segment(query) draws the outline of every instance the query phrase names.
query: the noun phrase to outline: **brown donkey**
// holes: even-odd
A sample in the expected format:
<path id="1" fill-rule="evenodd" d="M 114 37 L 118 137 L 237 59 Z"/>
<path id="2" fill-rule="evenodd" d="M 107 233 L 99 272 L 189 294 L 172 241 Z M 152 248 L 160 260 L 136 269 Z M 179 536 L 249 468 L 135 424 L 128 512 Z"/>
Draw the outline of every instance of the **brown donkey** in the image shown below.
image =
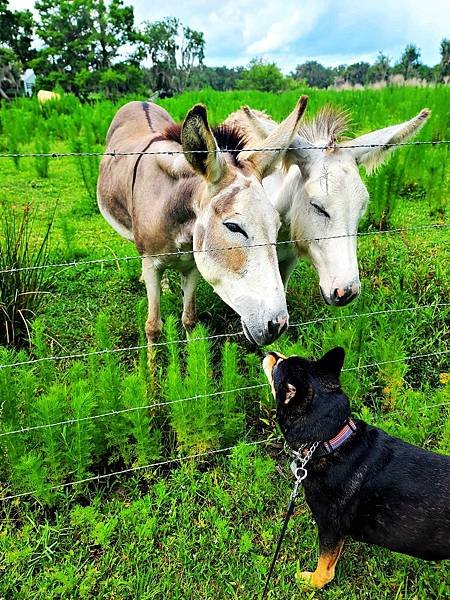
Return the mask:
<path id="1" fill-rule="evenodd" d="M 160 301 L 160 283 L 164 268 L 171 267 L 181 271 L 184 300 L 182 322 L 187 329 L 196 322 L 195 291 L 199 273 L 209 282 L 220 297 L 240 315 L 244 332 L 249 340 L 259 345 L 270 343 L 286 330 L 288 322 L 285 294 L 279 271 L 275 245 L 280 224 L 279 216 L 264 191 L 260 180 L 274 170 L 283 153 L 271 149 L 289 147 L 294 138 L 307 103 L 307 97 L 302 96 L 291 114 L 271 132 L 261 145 L 267 151 L 232 153 L 225 149 L 244 149 L 246 140 L 242 132 L 233 127 L 220 126 L 213 132 L 208 125 L 206 109 L 201 105 L 194 106 L 188 113 L 182 125 L 177 125 L 163 108 L 148 102 L 131 102 L 120 109 L 112 121 L 107 136 L 107 152 L 164 152 L 168 153 L 127 156 L 105 156 L 101 162 L 98 186 L 98 202 L 101 213 L 112 227 L 124 237 L 134 242 L 142 258 L 142 274 L 146 285 L 149 305 L 146 332 L 149 343 L 155 342 L 161 332 Z M 169 154 L 182 150 L 187 154 Z"/>

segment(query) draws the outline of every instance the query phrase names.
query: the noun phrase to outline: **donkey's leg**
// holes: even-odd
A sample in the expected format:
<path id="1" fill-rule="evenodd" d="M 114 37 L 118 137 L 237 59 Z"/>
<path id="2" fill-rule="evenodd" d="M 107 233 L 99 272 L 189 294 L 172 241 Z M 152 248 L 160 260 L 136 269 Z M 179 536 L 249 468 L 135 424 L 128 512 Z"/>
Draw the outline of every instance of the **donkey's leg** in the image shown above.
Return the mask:
<path id="1" fill-rule="evenodd" d="M 183 303 L 182 324 L 187 331 L 191 330 L 195 325 L 197 321 L 195 294 L 196 288 L 200 274 L 195 266 L 193 269 L 181 276 L 181 283 L 183 291 Z"/>
<path id="2" fill-rule="evenodd" d="M 163 270 L 155 265 L 154 260 L 145 256 L 142 260 L 142 277 L 146 286 L 148 301 L 148 316 L 145 327 L 146 336 L 149 344 L 155 343 L 158 339 L 162 329 L 162 322 L 160 314 L 160 303 L 161 281 Z"/>

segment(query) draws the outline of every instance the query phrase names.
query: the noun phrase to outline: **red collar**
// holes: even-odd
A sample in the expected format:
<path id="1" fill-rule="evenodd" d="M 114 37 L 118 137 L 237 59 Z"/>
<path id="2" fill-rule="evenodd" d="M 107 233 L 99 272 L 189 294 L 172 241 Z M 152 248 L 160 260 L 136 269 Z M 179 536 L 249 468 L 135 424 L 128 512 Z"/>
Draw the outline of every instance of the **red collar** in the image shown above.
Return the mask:
<path id="1" fill-rule="evenodd" d="M 330 440 L 321 442 L 312 455 L 310 459 L 318 459 L 331 454 L 347 441 L 357 429 L 356 425 L 353 420 L 349 418 L 344 425 L 334 437 Z M 309 451 L 308 445 L 299 450 L 304 457 Z"/>
<path id="2" fill-rule="evenodd" d="M 346 423 L 338 433 L 331 439 L 327 441 L 323 442 L 323 444 L 328 453 L 332 453 L 348 439 L 356 430 L 356 426 L 352 419 L 348 419 Z"/>

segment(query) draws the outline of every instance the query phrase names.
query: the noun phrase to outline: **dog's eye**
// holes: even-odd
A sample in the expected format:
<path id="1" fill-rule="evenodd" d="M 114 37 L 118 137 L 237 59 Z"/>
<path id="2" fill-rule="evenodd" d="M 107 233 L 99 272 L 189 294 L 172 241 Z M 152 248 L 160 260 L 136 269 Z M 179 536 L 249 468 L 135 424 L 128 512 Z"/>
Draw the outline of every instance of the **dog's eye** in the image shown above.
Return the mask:
<path id="1" fill-rule="evenodd" d="M 331 218 L 328 212 L 323 209 L 323 208 L 312 202 L 311 203 L 311 204 L 318 213 L 323 215 L 324 216 L 329 219 Z"/>
<path id="2" fill-rule="evenodd" d="M 225 222 L 224 224 L 231 232 L 235 233 L 239 233 L 245 237 L 248 240 L 248 236 L 246 232 L 237 224 L 233 222 Z"/>

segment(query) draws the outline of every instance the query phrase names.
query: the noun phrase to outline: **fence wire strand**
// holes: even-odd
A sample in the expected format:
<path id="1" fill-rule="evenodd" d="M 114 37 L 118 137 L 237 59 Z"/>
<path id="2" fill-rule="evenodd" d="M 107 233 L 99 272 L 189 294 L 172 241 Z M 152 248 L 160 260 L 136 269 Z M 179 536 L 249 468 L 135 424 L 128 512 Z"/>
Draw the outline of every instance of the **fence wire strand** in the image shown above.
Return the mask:
<path id="1" fill-rule="evenodd" d="M 109 258 L 103 258 L 87 260 L 71 261 L 26 267 L 12 267 L 0 270 L 0 274 L 17 273 L 15 272 L 38 270 L 50 268 L 69 268 L 95 264 L 112 263 L 135 260 L 145 258 L 158 258 L 191 254 L 197 254 L 213 252 L 223 252 L 238 249 L 255 248 L 280 245 L 339 239 L 354 237 L 364 237 L 376 235 L 399 234 L 413 231 L 417 231 L 433 229 L 442 229 L 450 227 L 450 223 L 436 223 L 432 224 L 386 230 L 381 230 L 365 232 L 358 232 L 354 234 L 346 234 L 331 236 L 285 240 L 274 242 L 270 242 L 210 248 L 197 250 L 179 250 L 171 252 L 126 256 L 117 256 Z"/>
<path id="2" fill-rule="evenodd" d="M 151 404 L 111 411 L 104 413 L 83 417 L 76 419 L 69 419 L 57 422 L 37 425 L 28 427 L 23 427 L 16 430 L 0 433 L 0 438 L 9 436 L 21 433 L 25 433 L 37 430 L 52 428 L 58 426 L 71 425 L 79 423 L 118 415 L 143 410 L 150 410 L 158 407 L 167 406 L 182 402 L 191 401 L 245 391 L 270 387 L 266 383 L 252 385 L 205 394 L 201 394 L 177 399 L 170 401 Z M 342 369 L 342 372 L 348 372 L 382 366 L 389 364 L 402 362 L 434 356 L 438 356 L 450 353 L 450 350 L 446 350 L 429 353 L 425 353 L 383 361 L 376 362 Z"/>
<path id="3" fill-rule="evenodd" d="M 213 450 L 181 457 L 170 459 L 149 464 L 116 471 L 110 473 L 100 474 L 75 481 L 59 484 L 52 486 L 46 490 L 47 493 L 71 487 L 82 484 L 101 480 L 134 472 L 156 468 L 192 459 L 198 459 L 217 454 L 228 452 L 233 450 L 240 446 L 254 446 L 276 441 L 279 441 L 280 438 L 269 437 L 262 440 L 251 442 L 244 442 L 237 446 L 231 446 L 221 449 Z M 344 369 L 342 370 L 346 372 L 363 369 L 416 359 L 446 354 L 450 353 L 450 349 L 445 351 L 419 354 L 392 360 L 381 361 Z M 0 498 L 2 502 L 32 495 L 39 493 L 39 489 L 26 492 L 4 496 Z M 261 384 L 261 386 L 269 387 L 268 384 Z"/>
<path id="4" fill-rule="evenodd" d="M 96 157 L 109 156 L 114 158 L 124 156 L 161 155 L 166 155 L 171 156 L 176 155 L 199 154 L 242 153 L 265 152 L 280 152 L 305 150 L 308 151 L 319 151 L 330 150 L 328 145 L 323 146 L 311 145 L 303 146 L 300 145 L 296 146 L 263 148 L 259 147 L 253 148 L 231 148 L 204 150 L 189 150 L 153 151 L 132 151 L 128 152 L 112 151 L 76 152 L 62 152 L 32 153 L 28 152 L 20 153 L 1 153 L 0 158 L 31 158 L 29 157 L 44 158 L 84 157 Z M 450 144 L 450 140 L 421 140 L 415 141 L 377 144 L 352 144 L 350 143 L 339 145 L 339 149 L 372 148 L 385 148 L 428 145 L 433 147 L 441 145 L 446 145 Z"/>
<path id="5" fill-rule="evenodd" d="M 139 471 L 152 469 L 193 459 L 198 459 L 231 451 L 239 447 L 246 446 L 255 446 L 265 444 L 272 442 L 279 441 L 281 438 L 269 437 L 261 440 L 250 442 L 242 442 L 238 445 L 208 451 L 175 458 L 120 470 L 110 473 L 100 474 L 75 481 L 65 483 L 52 486 L 45 491 L 51 492 L 81 484 L 90 482 L 99 481 L 113 477 Z M 40 490 L 35 490 L 27 492 L 0 497 L 0 501 L 6 501 L 36 494 Z"/>
<path id="6" fill-rule="evenodd" d="M 197 341 L 204 341 L 241 336 L 245 334 L 241 331 L 227 333 L 215 334 L 208 336 L 179 339 L 149 344 L 131 346 L 119 348 L 115 348 L 63 355 L 38 358 L 6 364 L 0 364 L 0 369 L 9 368 L 46 362 L 77 359 L 93 356 L 97 356 L 135 351 L 176 344 L 186 344 Z M 330 317 L 324 317 L 302 322 L 294 323 L 290 324 L 290 327 L 301 327 L 324 322 L 367 317 L 385 314 L 390 314 L 413 311 L 437 308 L 449 307 L 450 303 L 433 303 L 435 304 L 421 305 L 410 307 L 378 310 L 364 313 L 356 313 L 348 315 L 341 315 Z"/>

